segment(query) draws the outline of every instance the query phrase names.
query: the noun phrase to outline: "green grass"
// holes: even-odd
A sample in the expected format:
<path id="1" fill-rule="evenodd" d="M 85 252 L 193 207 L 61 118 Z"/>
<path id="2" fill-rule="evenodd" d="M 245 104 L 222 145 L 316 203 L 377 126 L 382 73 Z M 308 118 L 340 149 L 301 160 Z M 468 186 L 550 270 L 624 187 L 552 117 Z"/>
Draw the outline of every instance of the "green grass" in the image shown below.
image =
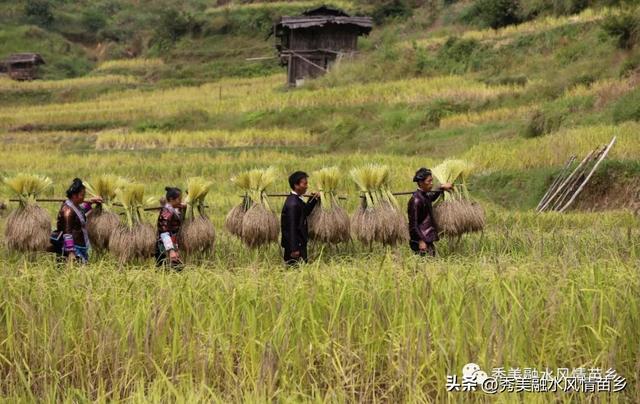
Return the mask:
<path id="1" fill-rule="evenodd" d="M 67 40 L 58 34 L 47 31 L 35 26 L 24 26 L 4 25 L 0 30 L 0 59 L 3 59 L 13 53 L 24 52 L 36 52 L 41 54 L 46 63 L 41 69 L 42 79 L 60 79 L 79 76 L 88 73 L 93 66 L 82 47 Z"/>

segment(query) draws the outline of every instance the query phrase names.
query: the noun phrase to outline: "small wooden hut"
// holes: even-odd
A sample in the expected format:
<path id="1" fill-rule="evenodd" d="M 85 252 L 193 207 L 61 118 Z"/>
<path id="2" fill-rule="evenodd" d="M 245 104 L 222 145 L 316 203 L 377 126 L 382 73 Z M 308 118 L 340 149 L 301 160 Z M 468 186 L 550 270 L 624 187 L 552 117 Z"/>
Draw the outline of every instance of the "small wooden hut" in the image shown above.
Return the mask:
<path id="1" fill-rule="evenodd" d="M 2 63 L 2 70 L 14 80 L 33 80 L 38 78 L 38 66 L 46 63 L 44 60 L 38 53 L 16 53 L 18 54 L 13 54 L 6 58 Z"/>
<path id="2" fill-rule="evenodd" d="M 274 31 L 281 64 L 287 66 L 287 81 L 290 86 L 297 86 L 303 83 L 305 78 L 313 78 L 326 73 L 334 62 L 357 51 L 357 40 L 360 35 L 367 35 L 371 30 L 373 25 L 371 17 L 364 17 L 350 16 L 342 10 L 324 6 L 306 11 L 299 16 L 283 16 L 274 26 Z"/>

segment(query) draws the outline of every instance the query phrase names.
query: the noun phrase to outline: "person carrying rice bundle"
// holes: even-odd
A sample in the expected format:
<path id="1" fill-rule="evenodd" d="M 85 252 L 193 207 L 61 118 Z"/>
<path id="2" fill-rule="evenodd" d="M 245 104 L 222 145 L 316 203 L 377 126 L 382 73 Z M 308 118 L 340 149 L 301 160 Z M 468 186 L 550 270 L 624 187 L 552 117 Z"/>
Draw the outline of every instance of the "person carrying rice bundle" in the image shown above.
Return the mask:
<path id="1" fill-rule="evenodd" d="M 308 176 L 305 172 L 297 171 L 290 175 L 288 181 L 292 192 L 286 198 L 281 215 L 281 245 L 284 250 L 283 256 L 285 264 L 292 266 L 307 261 L 308 227 L 308 217 L 311 213 L 316 205 L 318 200 L 315 193 L 305 203 L 303 196 L 306 192 L 308 188 Z"/>
<path id="2" fill-rule="evenodd" d="M 436 190 L 432 190 L 433 184 L 433 179 L 432 172 L 426 168 L 420 168 L 414 175 L 413 182 L 417 183 L 418 188 L 412 195 L 408 203 L 408 217 L 410 240 L 410 247 L 414 253 L 423 256 L 427 255 L 434 257 L 436 255 L 435 242 L 439 240 L 437 226 L 435 221 L 432 203 L 442 196 L 444 191 L 450 191 L 452 188 L 452 184 L 448 183 L 441 184 L 440 189 Z"/>
<path id="3" fill-rule="evenodd" d="M 75 178 L 66 192 L 67 199 L 63 203 L 58 214 L 55 236 L 53 240 L 55 252 L 61 256 L 66 258 L 69 263 L 77 262 L 85 264 L 88 263 L 89 257 L 90 242 L 87 227 L 87 216 L 91 213 L 92 205 L 102 203 L 102 199 L 98 196 L 92 197 L 89 201 L 85 201 L 85 196 L 86 188 L 81 179 Z"/>
<path id="4" fill-rule="evenodd" d="M 173 187 L 166 187 L 165 202 L 161 209 L 158 217 L 157 226 L 158 240 L 156 244 L 156 266 L 161 267 L 170 268 L 180 270 L 182 266 L 178 245 L 178 235 L 182 227 L 183 219 L 181 209 L 183 208 L 182 201 L 182 192 L 179 188 Z"/>

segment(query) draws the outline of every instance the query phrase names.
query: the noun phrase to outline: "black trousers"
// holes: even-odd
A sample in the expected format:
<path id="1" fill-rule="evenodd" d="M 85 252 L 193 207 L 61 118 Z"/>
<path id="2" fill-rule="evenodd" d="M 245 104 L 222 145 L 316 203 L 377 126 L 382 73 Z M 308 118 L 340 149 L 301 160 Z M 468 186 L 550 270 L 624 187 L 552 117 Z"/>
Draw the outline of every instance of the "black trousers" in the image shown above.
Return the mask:
<path id="1" fill-rule="evenodd" d="M 419 241 L 410 240 L 410 247 L 415 254 L 422 256 L 429 256 L 434 257 L 436 256 L 436 252 L 435 245 L 433 242 L 429 243 L 425 243 L 427 244 L 427 249 L 423 251 L 422 252 L 419 248 Z"/>
<path id="2" fill-rule="evenodd" d="M 307 244 L 305 243 L 300 247 L 299 252 L 300 250 L 300 255 L 295 258 L 291 256 L 292 251 L 291 251 L 286 248 L 284 250 L 284 254 L 283 256 L 285 264 L 289 266 L 294 266 L 307 261 Z"/>

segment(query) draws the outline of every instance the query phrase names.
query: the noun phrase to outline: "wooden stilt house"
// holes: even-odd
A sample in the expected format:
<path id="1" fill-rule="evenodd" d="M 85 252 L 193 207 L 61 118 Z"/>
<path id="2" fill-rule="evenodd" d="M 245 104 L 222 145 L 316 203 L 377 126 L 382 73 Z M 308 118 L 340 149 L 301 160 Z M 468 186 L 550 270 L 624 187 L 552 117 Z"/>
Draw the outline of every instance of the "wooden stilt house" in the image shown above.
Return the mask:
<path id="1" fill-rule="evenodd" d="M 330 69 L 331 65 L 345 56 L 349 56 L 357 52 L 357 43 L 359 35 L 367 35 L 371 30 L 373 25 L 370 17 L 353 17 L 341 10 L 329 7 L 323 6 L 305 12 L 299 16 L 284 16 L 275 24 L 274 29 L 276 40 L 276 47 L 279 53 L 281 64 L 287 66 L 287 81 L 290 86 L 297 86 L 303 83 L 305 79 L 319 76 L 325 73 Z"/>
<path id="2" fill-rule="evenodd" d="M 38 66 L 46 63 L 38 53 L 16 53 L 18 54 L 13 54 L 0 63 L 2 66 L 2 70 L 14 80 L 33 80 L 38 78 Z"/>

